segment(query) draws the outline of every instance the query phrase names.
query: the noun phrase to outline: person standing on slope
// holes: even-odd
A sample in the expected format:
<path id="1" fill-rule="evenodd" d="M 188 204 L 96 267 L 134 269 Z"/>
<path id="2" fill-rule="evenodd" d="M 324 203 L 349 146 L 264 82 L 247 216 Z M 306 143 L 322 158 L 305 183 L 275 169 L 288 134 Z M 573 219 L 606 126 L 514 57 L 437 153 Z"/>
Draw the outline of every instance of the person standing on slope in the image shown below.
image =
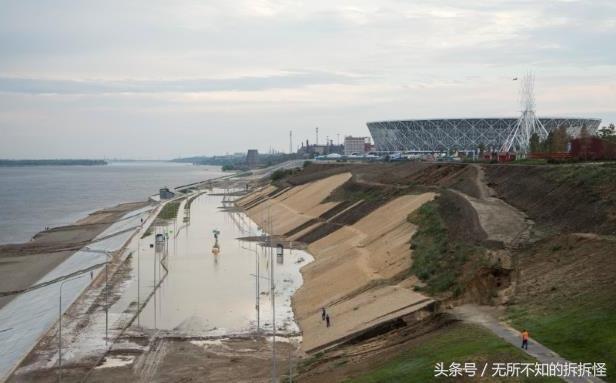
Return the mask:
<path id="1" fill-rule="evenodd" d="M 522 348 L 528 350 L 528 346 L 529 332 L 525 329 L 524 329 L 521 334 L 522 340 Z"/>

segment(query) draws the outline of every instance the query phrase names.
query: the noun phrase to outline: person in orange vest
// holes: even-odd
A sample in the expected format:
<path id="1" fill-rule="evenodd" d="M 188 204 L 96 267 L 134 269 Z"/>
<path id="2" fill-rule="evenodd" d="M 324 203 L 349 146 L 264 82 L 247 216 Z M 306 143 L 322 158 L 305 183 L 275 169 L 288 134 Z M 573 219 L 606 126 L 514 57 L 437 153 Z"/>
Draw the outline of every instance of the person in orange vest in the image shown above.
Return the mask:
<path id="1" fill-rule="evenodd" d="M 522 348 L 527 350 L 528 349 L 528 345 L 529 333 L 526 329 L 524 329 L 521 334 L 522 340 Z"/>

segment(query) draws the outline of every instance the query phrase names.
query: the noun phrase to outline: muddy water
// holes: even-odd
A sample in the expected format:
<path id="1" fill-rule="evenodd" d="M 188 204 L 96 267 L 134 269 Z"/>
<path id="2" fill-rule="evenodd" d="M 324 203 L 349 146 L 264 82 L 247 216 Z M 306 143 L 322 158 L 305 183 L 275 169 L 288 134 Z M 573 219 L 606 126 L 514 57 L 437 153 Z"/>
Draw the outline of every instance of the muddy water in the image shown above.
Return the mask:
<path id="1" fill-rule="evenodd" d="M 244 213 L 222 212 L 223 196 L 203 194 L 193 201 L 188 219 L 184 219 L 184 203 L 180 208 L 177 220 L 153 231 L 169 235 L 166 246 L 155 246 L 154 234 L 141 240 L 140 249 L 133 268 L 133 282 L 125 297 L 139 296 L 139 301 L 144 302 L 154 285 L 161 284 L 147 303 L 139 316 L 138 325 L 149 329 L 172 330 L 179 335 L 204 336 L 242 333 L 254 331 L 257 326 L 257 267 L 260 275 L 258 286 L 259 296 L 259 325 L 269 333 L 271 329 L 272 313 L 270 294 L 271 258 L 274 263 L 276 326 L 278 332 L 289 333 L 297 331 L 291 308 L 291 296 L 302 283 L 300 267 L 313 259 L 308 253 L 297 250 L 286 250 L 282 259 L 257 243 L 240 241 L 236 238 L 263 233 Z M 214 230 L 218 230 L 218 253 L 214 248 L 216 243 Z"/>

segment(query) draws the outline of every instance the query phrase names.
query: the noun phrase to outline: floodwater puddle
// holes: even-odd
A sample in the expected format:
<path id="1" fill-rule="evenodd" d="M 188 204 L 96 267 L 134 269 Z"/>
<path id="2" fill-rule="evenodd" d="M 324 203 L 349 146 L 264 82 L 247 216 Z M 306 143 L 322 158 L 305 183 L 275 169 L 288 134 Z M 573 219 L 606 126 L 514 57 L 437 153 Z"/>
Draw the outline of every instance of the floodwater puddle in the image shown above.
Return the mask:
<path id="1" fill-rule="evenodd" d="M 181 204 L 177 219 L 165 226 L 153 227 L 152 234 L 140 241 L 139 250 L 133 258 L 132 276 L 133 282 L 124 295 L 128 299 L 146 303 L 134 324 L 144 328 L 171 332 L 176 335 L 191 336 L 217 336 L 254 332 L 258 326 L 269 333 L 272 329 L 271 276 L 272 262 L 274 267 L 276 328 L 276 333 L 289 334 L 298 333 L 291 306 L 291 296 L 303 284 L 299 269 L 313 259 L 311 255 L 301 250 L 285 249 L 282 257 L 276 255 L 276 250 L 265 247 L 256 242 L 241 241 L 236 238 L 263 235 L 258 227 L 244 213 L 219 209 L 224 205 L 231 206 L 224 196 L 215 191 L 216 195 L 203 194 L 194 199 L 190 205 L 190 211 L 185 211 L 186 202 Z M 156 242 L 157 233 L 159 239 L 167 238 L 165 242 Z M 153 292 L 154 285 L 160 286 Z"/>
<path id="2" fill-rule="evenodd" d="M 114 368 L 126 366 L 131 365 L 135 359 L 135 355 L 119 355 L 115 356 L 106 356 L 104 363 L 96 367 L 96 369 L 109 368 Z"/>

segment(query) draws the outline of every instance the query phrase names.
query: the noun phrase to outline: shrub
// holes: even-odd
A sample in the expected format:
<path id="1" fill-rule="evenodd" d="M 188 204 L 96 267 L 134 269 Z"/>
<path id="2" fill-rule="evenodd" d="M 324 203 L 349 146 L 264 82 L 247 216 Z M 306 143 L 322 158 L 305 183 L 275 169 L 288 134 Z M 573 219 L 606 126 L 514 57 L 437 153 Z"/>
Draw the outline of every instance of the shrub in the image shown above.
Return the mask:
<path id="1" fill-rule="evenodd" d="M 275 171 L 274 171 L 271 176 L 271 180 L 273 181 L 277 181 L 282 179 L 283 178 L 287 175 L 287 171 L 282 169 L 280 169 Z"/>
<path id="2" fill-rule="evenodd" d="M 459 282 L 465 264 L 472 259 L 477 259 L 476 255 L 484 252 L 481 248 L 477 246 L 455 241 L 449 239 L 447 228 L 440 215 L 438 199 L 424 204 L 416 211 L 408 216 L 408 221 L 418 226 L 416 231 L 411 240 L 410 246 L 412 250 L 413 262 L 410 271 L 426 284 L 426 290 L 431 293 L 451 291 L 456 295 L 461 295 L 463 288 Z"/>

